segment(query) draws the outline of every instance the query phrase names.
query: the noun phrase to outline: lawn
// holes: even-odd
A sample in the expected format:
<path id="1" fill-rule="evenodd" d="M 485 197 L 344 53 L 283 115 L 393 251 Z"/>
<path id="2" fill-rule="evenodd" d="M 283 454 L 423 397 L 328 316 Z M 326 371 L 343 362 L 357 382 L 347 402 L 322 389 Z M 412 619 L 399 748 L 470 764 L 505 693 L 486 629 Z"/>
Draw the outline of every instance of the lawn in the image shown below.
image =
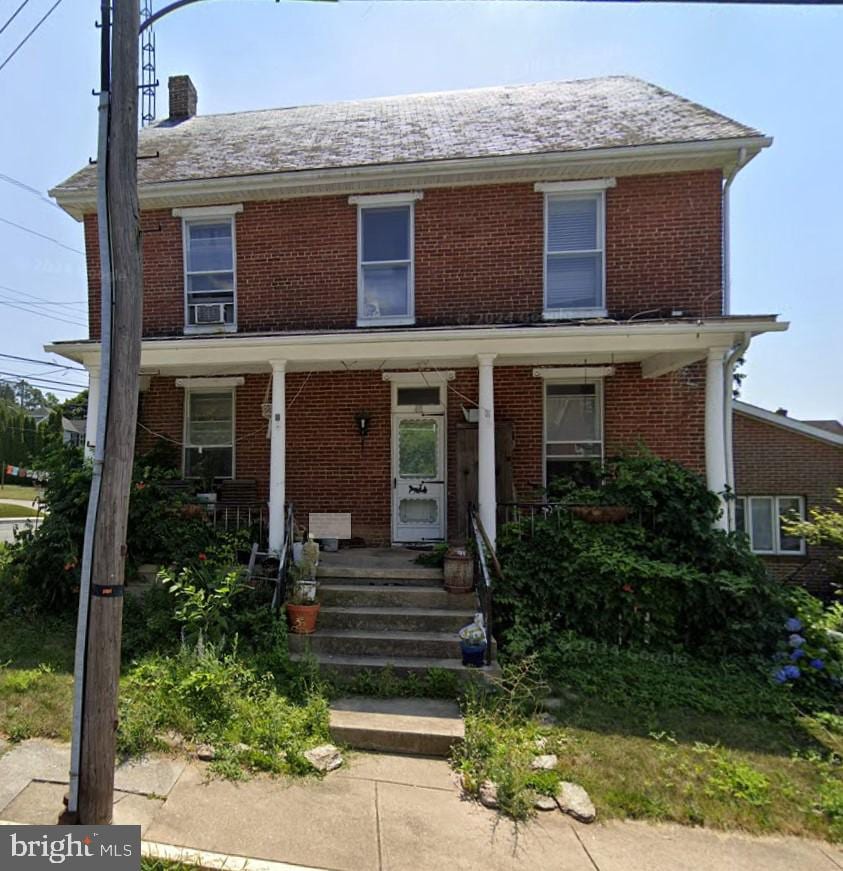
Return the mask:
<path id="1" fill-rule="evenodd" d="M 39 491 L 36 487 L 9 484 L 0 487 L 0 500 L 6 499 L 17 500 L 25 500 L 32 501 L 39 495 Z"/>
<path id="2" fill-rule="evenodd" d="M 40 512 L 27 506 L 21 505 L 17 505 L 0 502 L 0 519 L 17 518 L 26 518 L 38 516 Z"/>

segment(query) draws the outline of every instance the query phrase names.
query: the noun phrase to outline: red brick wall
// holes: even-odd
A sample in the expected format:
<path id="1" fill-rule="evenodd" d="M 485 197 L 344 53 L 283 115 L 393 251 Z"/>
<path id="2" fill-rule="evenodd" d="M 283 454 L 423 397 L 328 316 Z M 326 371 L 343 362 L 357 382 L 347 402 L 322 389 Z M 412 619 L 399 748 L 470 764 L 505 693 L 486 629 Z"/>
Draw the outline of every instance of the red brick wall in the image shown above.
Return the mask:
<path id="1" fill-rule="evenodd" d="M 417 325 L 524 322 L 541 320 L 543 298 L 543 195 L 534 191 L 531 182 L 428 190 L 415 207 L 415 292 Z M 721 250 L 720 171 L 618 178 L 617 187 L 607 190 L 606 261 L 608 314 L 622 319 L 645 311 L 678 308 L 693 316 L 720 313 Z M 244 203 L 244 211 L 236 217 L 238 329 L 243 332 L 322 328 L 348 328 L 356 326 L 357 209 L 343 196 Z M 183 329 L 182 222 L 165 209 L 143 213 L 145 279 L 144 329 L 146 335 L 179 335 Z M 91 299 L 91 335 L 97 337 L 99 328 L 98 271 L 95 216 L 85 217 Z"/>
<path id="2" fill-rule="evenodd" d="M 301 517 L 312 511 L 352 511 L 354 535 L 374 542 L 389 540 L 391 521 L 391 391 L 379 371 L 342 373 L 289 373 L 286 380 L 287 418 L 287 498 L 293 501 Z M 699 471 L 705 465 L 701 431 L 704 393 L 697 366 L 660 379 L 644 381 L 636 364 L 618 366 L 616 375 L 605 382 L 605 424 L 607 456 L 642 442 L 660 455 L 680 461 Z M 513 423 L 513 480 L 516 498 L 526 499 L 542 486 L 543 381 L 533 376 L 531 366 L 495 368 L 495 418 Z M 268 396 L 269 375 L 249 374 L 236 394 L 236 477 L 257 480 L 261 500 L 268 497 L 269 451 L 266 420 L 261 416 L 261 404 Z M 175 386 L 175 379 L 156 377 L 142 400 L 137 451 L 147 452 L 157 440 L 148 430 L 180 443 L 182 439 L 184 390 Z M 455 529 L 456 429 L 464 406 L 471 407 L 476 403 L 478 388 L 477 368 L 459 369 L 448 390 L 448 492 L 450 529 Z M 372 413 L 372 428 L 362 448 L 353 416 L 362 408 Z"/>
<path id="3" fill-rule="evenodd" d="M 843 487 L 843 448 L 822 442 L 736 412 L 733 419 L 733 445 L 735 472 L 735 487 L 737 495 L 792 495 L 805 497 L 806 512 L 813 507 L 834 508 L 834 488 Z M 838 553 L 826 547 L 808 545 L 805 557 L 761 557 L 774 575 L 784 578 L 792 577 L 816 593 L 827 595 L 830 591 L 830 583 L 841 568 L 835 563 Z"/>

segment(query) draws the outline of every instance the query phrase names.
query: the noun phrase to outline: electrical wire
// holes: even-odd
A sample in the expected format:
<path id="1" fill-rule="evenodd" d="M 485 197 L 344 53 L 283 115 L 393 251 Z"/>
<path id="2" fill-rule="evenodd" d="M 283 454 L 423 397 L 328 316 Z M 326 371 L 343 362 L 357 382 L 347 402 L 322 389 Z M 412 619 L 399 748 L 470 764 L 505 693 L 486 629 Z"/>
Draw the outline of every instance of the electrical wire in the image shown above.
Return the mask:
<path id="1" fill-rule="evenodd" d="M 26 297 L 26 302 L 33 301 L 39 304 L 46 305 L 88 306 L 87 300 L 59 301 L 46 300 L 42 297 L 37 296 L 28 292 L 13 288 L 0 284 L 0 290 Z"/>
<path id="2" fill-rule="evenodd" d="M 0 34 L 2 34 L 8 27 L 22 10 L 28 4 L 29 0 L 24 0 L 20 5 L 0 29 Z"/>
<path id="3" fill-rule="evenodd" d="M 87 385 L 80 385 L 47 378 L 37 377 L 19 373 L 0 371 L 0 376 L 3 376 L 17 379 L 18 382 L 23 381 L 36 381 L 51 384 L 49 383 L 70 387 L 77 387 L 81 390 L 87 389 Z"/>
<path id="4" fill-rule="evenodd" d="M 0 305 L 4 305 L 12 308 L 26 312 L 27 314 L 50 319 L 82 327 L 87 327 L 86 323 L 80 321 L 72 320 L 49 314 L 45 312 L 35 311 L 21 304 L 0 299 Z"/>
<path id="5" fill-rule="evenodd" d="M 51 366 L 65 370 L 85 372 L 88 371 L 83 367 L 77 367 L 70 365 L 65 365 L 49 361 L 1 353 L 0 354 L 0 358 Z"/>
<path id="6" fill-rule="evenodd" d="M 67 214 L 57 203 L 46 196 L 39 190 L 9 175 L 0 172 L 0 181 L 3 181 L 31 194 L 43 202 L 57 209 L 64 214 Z"/>
<path id="7" fill-rule="evenodd" d="M 49 17 L 63 0 L 57 0 L 53 5 L 18 44 L 15 48 L 0 65 L 0 72 L 4 68 Z"/>
<path id="8" fill-rule="evenodd" d="M 85 256 L 85 251 L 68 245 L 51 236 L 32 229 L 5 218 L 0 217 L 1 222 L 33 235 L 52 242 L 57 245 L 69 251 Z"/>

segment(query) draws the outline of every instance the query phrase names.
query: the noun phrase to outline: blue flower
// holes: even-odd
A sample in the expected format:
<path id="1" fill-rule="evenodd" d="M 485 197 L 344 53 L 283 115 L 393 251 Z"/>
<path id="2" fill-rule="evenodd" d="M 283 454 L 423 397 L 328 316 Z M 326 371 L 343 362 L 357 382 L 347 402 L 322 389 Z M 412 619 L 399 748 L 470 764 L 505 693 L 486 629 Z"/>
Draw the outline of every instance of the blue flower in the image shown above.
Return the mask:
<path id="1" fill-rule="evenodd" d="M 788 640 L 789 646 L 796 648 L 799 647 L 805 643 L 805 639 L 801 636 L 797 634 L 792 634 Z"/>
<path id="2" fill-rule="evenodd" d="M 788 678 L 783 669 L 779 669 L 779 670 L 775 672 L 774 677 L 775 682 L 779 684 L 783 684 L 787 682 Z"/>
<path id="3" fill-rule="evenodd" d="M 801 675 L 799 668 L 793 665 L 786 665 L 782 670 L 786 676 L 790 680 L 794 680 L 798 679 Z"/>
<path id="4" fill-rule="evenodd" d="M 797 661 L 801 658 L 805 656 L 805 651 L 800 648 L 796 648 L 791 652 L 790 657 L 791 661 Z"/>
<path id="5" fill-rule="evenodd" d="M 814 668 L 821 671 L 824 667 L 824 661 L 818 658 L 810 660 L 810 665 Z"/>
<path id="6" fill-rule="evenodd" d="M 795 617 L 791 617 L 785 622 L 784 626 L 787 631 L 793 633 L 799 632 L 803 627 L 803 625 L 799 619 Z"/>

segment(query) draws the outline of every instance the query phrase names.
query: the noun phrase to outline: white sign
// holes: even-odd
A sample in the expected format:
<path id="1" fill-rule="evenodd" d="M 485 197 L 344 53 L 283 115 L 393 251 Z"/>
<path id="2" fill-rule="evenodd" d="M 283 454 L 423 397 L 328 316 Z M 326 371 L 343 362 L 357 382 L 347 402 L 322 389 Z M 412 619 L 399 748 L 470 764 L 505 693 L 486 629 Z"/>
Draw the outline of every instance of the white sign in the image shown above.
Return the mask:
<path id="1" fill-rule="evenodd" d="M 329 538 L 342 540 L 351 538 L 351 513 L 309 513 L 308 530 L 316 539 L 325 539 Z"/>

